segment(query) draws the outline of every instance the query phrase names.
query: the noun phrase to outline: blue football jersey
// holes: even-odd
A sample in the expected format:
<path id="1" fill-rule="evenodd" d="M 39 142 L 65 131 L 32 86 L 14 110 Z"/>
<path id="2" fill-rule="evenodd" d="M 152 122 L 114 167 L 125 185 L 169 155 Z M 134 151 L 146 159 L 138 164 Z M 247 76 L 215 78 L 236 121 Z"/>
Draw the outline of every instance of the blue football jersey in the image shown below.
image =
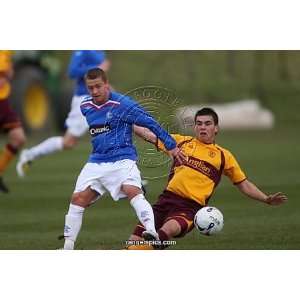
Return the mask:
<path id="1" fill-rule="evenodd" d="M 77 80 L 76 81 L 75 91 L 74 94 L 79 96 L 83 95 L 87 95 L 89 94 L 85 84 L 84 77 L 88 70 L 97 67 L 104 62 L 105 58 L 105 52 L 101 50 L 78 50 L 73 52 L 68 69 L 69 78 Z"/>
<path id="2" fill-rule="evenodd" d="M 113 162 L 124 159 L 128 159 L 137 160 L 137 152 L 132 140 L 133 124 L 150 129 L 164 144 L 167 150 L 175 148 L 176 144 L 175 140 L 155 121 L 153 117 L 149 114 L 131 98 L 116 92 L 110 92 L 109 98 L 103 105 L 96 105 L 91 97 L 87 97 L 81 104 L 81 110 L 86 119 L 89 126 L 89 131 L 91 136 L 92 148 L 92 152 L 89 158 L 89 162 Z"/>

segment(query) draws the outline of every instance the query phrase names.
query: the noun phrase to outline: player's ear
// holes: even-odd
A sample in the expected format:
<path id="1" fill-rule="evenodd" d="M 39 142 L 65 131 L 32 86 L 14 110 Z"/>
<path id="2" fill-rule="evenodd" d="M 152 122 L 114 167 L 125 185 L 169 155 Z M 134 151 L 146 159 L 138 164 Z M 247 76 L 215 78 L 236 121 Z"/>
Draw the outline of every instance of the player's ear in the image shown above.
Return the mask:
<path id="1" fill-rule="evenodd" d="M 193 129 L 196 134 L 197 132 L 196 127 L 196 123 L 193 124 Z M 186 128 L 185 127 L 185 129 L 186 129 Z"/>
<path id="2" fill-rule="evenodd" d="M 219 126 L 217 124 L 215 127 L 215 135 L 217 135 L 219 131 Z"/>

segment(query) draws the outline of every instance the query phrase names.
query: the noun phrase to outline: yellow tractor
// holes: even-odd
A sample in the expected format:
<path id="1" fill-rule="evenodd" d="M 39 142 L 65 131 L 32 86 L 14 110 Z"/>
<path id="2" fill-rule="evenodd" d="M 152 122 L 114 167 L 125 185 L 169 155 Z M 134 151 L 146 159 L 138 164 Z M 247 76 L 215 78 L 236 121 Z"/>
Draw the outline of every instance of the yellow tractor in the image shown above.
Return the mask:
<path id="1" fill-rule="evenodd" d="M 18 113 L 22 120 L 25 128 L 28 133 L 62 129 L 64 125 L 64 120 L 69 110 L 70 101 L 72 96 L 72 88 L 70 80 L 68 80 L 65 70 L 64 63 L 66 60 L 67 51 L 41 51 L 23 50 L 21 51 L 14 51 L 14 75 L 12 85 L 11 103 Z"/>

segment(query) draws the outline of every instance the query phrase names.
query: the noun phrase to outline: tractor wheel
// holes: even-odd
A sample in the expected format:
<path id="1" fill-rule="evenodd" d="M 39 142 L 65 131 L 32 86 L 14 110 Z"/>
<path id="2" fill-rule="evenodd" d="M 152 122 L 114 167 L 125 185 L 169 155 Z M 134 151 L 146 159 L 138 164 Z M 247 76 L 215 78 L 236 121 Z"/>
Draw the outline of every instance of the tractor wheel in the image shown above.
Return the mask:
<path id="1" fill-rule="evenodd" d="M 46 131 L 55 129 L 55 123 L 53 120 L 52 108 L 50 102 L 50 97 L 45 84 L 45 80 L 46 80 L 44 72 L 37 67 L 31 66 L 26 66 L 21 69 L 16 71 L 12 87 L 11 103 L 16 110 L 21 118 L 25 129 L 29 132 Z"/>

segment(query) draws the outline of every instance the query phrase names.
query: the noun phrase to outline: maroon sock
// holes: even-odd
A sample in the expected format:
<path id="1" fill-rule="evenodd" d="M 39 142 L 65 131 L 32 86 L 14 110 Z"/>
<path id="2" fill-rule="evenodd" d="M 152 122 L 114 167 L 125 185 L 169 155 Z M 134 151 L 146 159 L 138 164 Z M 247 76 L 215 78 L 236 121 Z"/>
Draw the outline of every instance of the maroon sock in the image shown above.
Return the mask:
<path id="1" fill-rule="evenodd" d="M 161 244 L 158 246 L 154 246 L 155 249 L 160 249 L 160 250 L 164 249 L 168 247 L 168 245 L 164 245 L 163 243 L 164 241 L 168 241 L 169 239 L 168 235 L 161 229 L 159 229 L 158 232 L 159 237 Z"/>
<path id="2" fill-rule="evenodd" d="M 169 240 L 169 238 L 167 234 L 161 229 L 159 229 L 158 232 L 159 237 L 160 241 L 165 241 Z"/>
<path id="3" fill-rule="evenodd" d="M 18 148 L 17 148 L 14 146 L 10 144 L 6 144 L 6 147 L 11 153 L 16 154 L 18 153 Z"/>

